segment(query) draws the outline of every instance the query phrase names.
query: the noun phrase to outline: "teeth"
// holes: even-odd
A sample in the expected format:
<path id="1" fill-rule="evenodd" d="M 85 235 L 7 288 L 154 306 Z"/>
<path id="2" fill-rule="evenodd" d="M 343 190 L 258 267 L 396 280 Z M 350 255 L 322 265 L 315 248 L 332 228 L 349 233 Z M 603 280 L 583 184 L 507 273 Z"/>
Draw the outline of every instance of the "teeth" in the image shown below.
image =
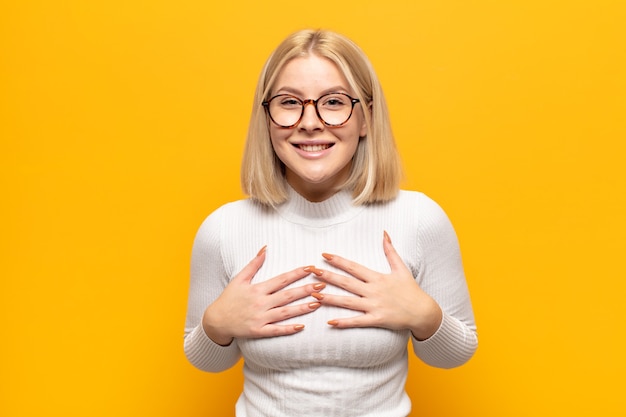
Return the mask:
<path id="1" fill-rule="evenodd" d="M 329 148 L 331 146 L 327 144 L 322 145 L 320 144 L 318 145 L 299 145 L 299 148 L 307 152 L 318 152 Z"/>

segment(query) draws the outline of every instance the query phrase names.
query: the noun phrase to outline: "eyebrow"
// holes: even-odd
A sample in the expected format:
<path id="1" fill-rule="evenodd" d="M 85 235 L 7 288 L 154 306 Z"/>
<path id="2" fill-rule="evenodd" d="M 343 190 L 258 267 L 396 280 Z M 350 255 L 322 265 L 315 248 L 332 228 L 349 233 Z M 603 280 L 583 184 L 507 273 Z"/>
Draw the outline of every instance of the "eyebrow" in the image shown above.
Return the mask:
<path id="1" fill-rule="evenodd" d="M 291 94 L 297 96 L 302 96 L 301 91 L 296 88 L 293 88 L 288 86 L 284 86 L 276 90 L 277 91 L 272 95 L 285 94 Z M 330 93 L 336 92 L 341 93 L 351 94 L 349 90 L 346 87 L 338 85 L 333 87 L 322 90 L 320 96 Z"/>

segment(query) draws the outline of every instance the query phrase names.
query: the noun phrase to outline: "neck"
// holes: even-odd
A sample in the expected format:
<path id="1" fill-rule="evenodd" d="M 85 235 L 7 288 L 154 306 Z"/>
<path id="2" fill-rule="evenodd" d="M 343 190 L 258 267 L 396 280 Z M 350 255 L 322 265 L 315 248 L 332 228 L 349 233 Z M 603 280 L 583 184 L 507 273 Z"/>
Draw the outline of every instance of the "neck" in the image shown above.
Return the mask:
<path id="1" fill-rule="evenodd" d="M 350 167 L 346 166 L 341 172 L 329 179 L 314 183 L 304 180 L 291 171 L 287 169 L 286 176 L 287 183 L 299 194 L 307 200 L 311 202 L 322 202 L 333 196 L 342 189 L 342 185 L 347 181 L 350 171 Z"/>

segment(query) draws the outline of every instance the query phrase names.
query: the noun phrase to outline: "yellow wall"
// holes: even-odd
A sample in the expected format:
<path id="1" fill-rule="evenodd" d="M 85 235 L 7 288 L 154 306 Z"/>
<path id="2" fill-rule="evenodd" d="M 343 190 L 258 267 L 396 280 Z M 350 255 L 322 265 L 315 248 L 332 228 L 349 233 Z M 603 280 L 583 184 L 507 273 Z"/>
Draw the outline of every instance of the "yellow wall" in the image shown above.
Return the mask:
<path id="1" fill-rule="evenodd" d="M 626 318 L 624 251 L 626 192 L 624 160 L 626 99 L 626 4 L 622 1 L 493 0 L 256 2 L 168 1 L 20 1 L 2 1 L 0 8 L 0 416 L 228 416 L 241 385 L 240 367 L 219 375 L 203 374 L 188 365 L 181 351 L 190 248 L 196 230 L 203 218 L 219 205 L 242 196 L 238 183 L 239 161 L 257 75 L 267 55 L 286 34 L 303 27 L 326 27 L 348 34 L 367 51 L 383 82 L 407 173 L 406 188 L 423 190 L 442 204 L 458 229 L 482 343 L 475 358 L 465 367 L 451 371 L 435 370 L 412 359 L 408 389 L 415 403 L 413 416 L 486 416 L 625 415 L 623 386 Z"/>

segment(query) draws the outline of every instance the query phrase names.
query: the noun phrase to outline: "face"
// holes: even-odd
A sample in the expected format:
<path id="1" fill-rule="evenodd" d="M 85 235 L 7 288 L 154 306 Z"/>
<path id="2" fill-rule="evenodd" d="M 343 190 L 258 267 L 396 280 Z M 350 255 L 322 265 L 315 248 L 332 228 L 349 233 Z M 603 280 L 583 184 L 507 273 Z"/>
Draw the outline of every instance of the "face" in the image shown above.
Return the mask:
<path id="1" fill-rule="evenodd" d="M 285 166 L 287 182 L 301 195 L 311 201 L 322 201 L 333 195 L 338 187 L 349 177 L 352 160 L 361 137 L 365 136 L 367 131 L 361 103 L 357 103 L 351 116 L 347 123 L 338 127 L 328 127 L 317 117 L 315 106 L 311 104 L 306 105 L 302 118 L 297 126 L 292 128 L 282 128 L 270 121 L 270 135 L 273 148 L 279 158 Z M 287 63 L 278 76 L 272 96 L 280 94 L 291 94 L 303 100 L 316 99 L 329 92 L 342 93 L 355 97 L 355 92 L 350 88 L 346 79 L 334 63 L 327 59 L 311 54 L 305 57 L 296 58 Z"/>

